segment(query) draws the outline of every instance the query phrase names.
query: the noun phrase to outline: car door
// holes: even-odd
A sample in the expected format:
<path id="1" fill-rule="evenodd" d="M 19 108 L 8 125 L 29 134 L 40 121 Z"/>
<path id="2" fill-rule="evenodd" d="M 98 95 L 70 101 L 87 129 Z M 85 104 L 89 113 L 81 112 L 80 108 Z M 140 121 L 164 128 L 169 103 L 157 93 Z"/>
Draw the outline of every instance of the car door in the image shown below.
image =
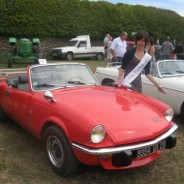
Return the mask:
<path id="1" fill-rule="evenodd" d="M 75 53 L 75 57 L 80 57 L 78 58 L 83 57 L 89 57 L 90 55 L 89 51 L 88 53 L 87 42 L 85 41 L 80 41 L 77 46 L 76 49 Z"/>
<path id="2" fill-rule="evenodd" d="M 10 87 L 5 91 L 1 104 L 3 109 L 7 115 L 11 117 L 11 119 L 12 119 L 21 125 L 21 126 L 26 127 L 28 118 L 28 113 L 27 111 L 30 99 L 32 95 L 33 94 L 28 91 L 25 91 L 21 89 Z"/>
<path id="3" fill-rule="evenodd" d="M 160 85 L 163 87 L 166 94 L 160 93 L 159 94 L 159 100 L 169 105 L 173 108 L 175 113 L 178 114 L 180 113 L 181 106 L 183 102 L 184 96 L 184 95 L 183 91 L 179 90 L 178 89 L 178 85 L 179 85 L 178 81 L 181 82 L 178 80 L 183 80 L 179 77 L 165 77 L 160 80 Z"/>

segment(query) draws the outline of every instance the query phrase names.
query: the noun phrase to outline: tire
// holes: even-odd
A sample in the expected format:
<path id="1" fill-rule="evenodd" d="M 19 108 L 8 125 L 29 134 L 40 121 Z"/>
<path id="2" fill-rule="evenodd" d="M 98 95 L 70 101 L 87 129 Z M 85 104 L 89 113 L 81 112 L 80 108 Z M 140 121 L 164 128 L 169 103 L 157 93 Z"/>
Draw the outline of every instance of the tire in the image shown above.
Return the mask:
<path id="1" fill-rule="evenodd" d="M 105 86 L 112 86 L 112 83 L 115 82 L 114 80 L 110 79 L 106 79 L 102 81 L 102 85 Z"/>
<path id="2" fill-rule="evenodd" d="M 100 61 L 104 59 L 104 57 L 103 53 L 98 53 L 96 57 L 97 60 Z"/>
<path id="3" fill-rule="evenodd" d="M 62 131 L 59 128 L 55 126 L 50 126 L 52 127 L 47 128 L 45 132 L 44 133 L 44 145 L 47 157 L 54 171 L 58 174 L 62 176 L 66 176 L 71 175 L 77 172 L 79 168 L 79 162 L 76 158 L 66 137 Z"/>
<path id="4" fill-rule="evenodd" d="M 67 53 L 65 57 L 66 59 L 66 60 L 70 61 L 73 60 L 73 53 L 69 52 L 70 53 Z"/>
<path id="5" fill-rule="evenodd" d="M 40 64 L 39 63 L 38 59 L 34 59 L 34 63 L 36 64 Z"/>
<path id="6" fill-rule="evenodd" d="M 184 120 L 184 101 L 181 107 L 181 111 L 180 114 L 183 120 Z"/>
<path id="7" fill-rule="evenodd" d="M 13 62 L 11 57 L 9 57 L 8 60 L 8 68 L 11 68 L 12 66 L 12 62 Z"/>
<path id="8" fill-rule="evenodd" d="M 2 121 L 7 120 L 7 116 L 4 112 L 0 106 L 0 121 Z"/>

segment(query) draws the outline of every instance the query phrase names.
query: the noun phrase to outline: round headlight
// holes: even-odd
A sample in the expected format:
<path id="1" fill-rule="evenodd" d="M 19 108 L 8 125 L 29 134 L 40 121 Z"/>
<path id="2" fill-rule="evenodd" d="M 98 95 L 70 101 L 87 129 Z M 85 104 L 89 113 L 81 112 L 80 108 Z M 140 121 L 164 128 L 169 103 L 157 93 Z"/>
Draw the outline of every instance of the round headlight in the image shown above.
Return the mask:
<path id="1" fill-rule="evenodd" d="M 100 143 L 104 138 L 106 133 L 105 129 L 103 125 L 97 125 L 96 128 L 95 126 L 91 132 L 91 141 L 94 143 Z"/>
<path id="2" fill-rule="evenodd" d="M 167 111 L 165 113 L 165 117 L 168 122 L 172 120 L 174 115 L 174 112 L 172 108 L 171 108 L 167 109 Z"/>

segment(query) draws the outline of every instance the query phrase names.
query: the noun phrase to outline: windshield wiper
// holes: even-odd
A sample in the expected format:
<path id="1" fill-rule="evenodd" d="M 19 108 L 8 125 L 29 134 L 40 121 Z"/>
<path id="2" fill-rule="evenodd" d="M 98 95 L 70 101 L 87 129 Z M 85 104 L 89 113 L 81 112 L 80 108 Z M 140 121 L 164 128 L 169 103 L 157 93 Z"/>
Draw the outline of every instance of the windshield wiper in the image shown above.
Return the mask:
<path id="1" fill-rule="evenodd" d="M 86 85 L 86 84 L 80 81 L 68 81 L 67 84 L 82 85 Z"/>
<path id="2" fill-rule="evenodd" d="M 40 84 L 33 86 L 36 87 L 55 87 L 55 85 L 48 84 L 44 83 L 45 84 Z"/>
<path id="3" fill-rule="evenodd" d="M 184 72 L 184 71 L 177 71 L 175 72 L 183 74 Z"/>
<path id="4" fill-rule="evenodd" d="M 173 75 L 173 73 L 169 72 L 162 72 L 161 75 Z"/>

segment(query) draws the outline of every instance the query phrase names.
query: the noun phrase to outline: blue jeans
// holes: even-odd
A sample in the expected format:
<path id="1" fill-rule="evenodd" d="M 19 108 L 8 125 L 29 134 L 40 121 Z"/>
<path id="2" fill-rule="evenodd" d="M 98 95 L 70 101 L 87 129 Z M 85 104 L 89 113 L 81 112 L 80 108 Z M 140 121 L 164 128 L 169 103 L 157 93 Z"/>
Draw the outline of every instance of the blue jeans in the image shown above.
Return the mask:
<path id="1" fill-rule="evenodd" d="M 121 57 L 115 57 L 117 58 L 112 58 L 112 64 L 113 66 L 117 65 L 121 65 L 122 63 L 123 58 Z"/>

